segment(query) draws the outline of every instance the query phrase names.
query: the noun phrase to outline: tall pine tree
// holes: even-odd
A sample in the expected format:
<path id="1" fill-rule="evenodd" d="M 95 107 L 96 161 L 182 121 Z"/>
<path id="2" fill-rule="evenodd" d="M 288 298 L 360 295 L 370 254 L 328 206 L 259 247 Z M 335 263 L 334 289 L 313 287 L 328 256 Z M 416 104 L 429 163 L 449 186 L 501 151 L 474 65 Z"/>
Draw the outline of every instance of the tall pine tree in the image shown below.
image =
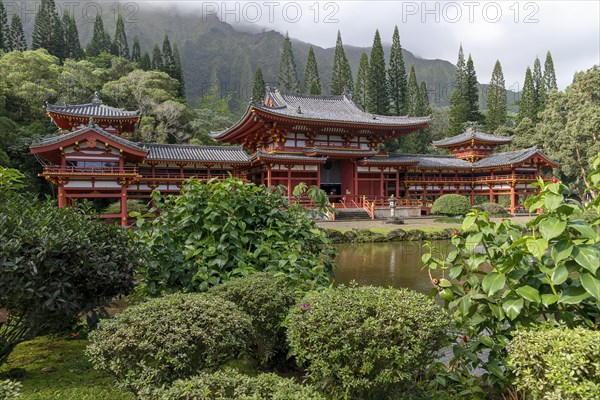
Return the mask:
<path id="1" fill-rule="evenodd" d="M 546 55 L 545 63 L 544 68 L 544 75 L 543 75 L 545 86 L 546 92 L 550 92 L 558 89 L 557 84 L 556 77 L 553 60 L 549 50 Z"/>
<path id="2" fill-rule="evenodd" d="M 32 49 L 35 50 L 41 48 L 45 48 L 51 54 L 56 56 L 62 60 L 65 58 L 65 36 L 60 16 L 58 14 L 54 0 L 41 0 L 40 6 L 35 16 L 34 25 L 32 36 Z"/>
<path id="3" fill-rule="evenodd" d="M 105 31 L 103 21 L 100 15 L 97 15 L 94 23 L 92 39 L 88 44 L 86 48 L 86 52 L 88 56 L 96 57 L 102 52 L 110 53 L 111 49 L 111 45 L 110 38 L 107 32 Z"/>
<path id="4" fill-rule="evenodd" d="M 65 54 L 66 58 L 77 59 L 83 58 L 83 51 L 81 45 L 78 31 L 76 23 L 74 16 L 69 14 L 69 13 L 66 9 L 63 15 L 63 28 L 65 32 L 65 42 L 66 50 Z"/>
<path id="5" fill-rule="evenodd" d="M 184 99 L 186 94 L 185 86 L 185 82 L 181 60 L 180 55 L 178 48 L 177 43 L 174 43 L 173 50 L 173 57 L 175 64 L 174 76 L 172 77 L 179 81 L 179 85 L 178 96 Z"/>
<path id="6" fill-rule="evenodd" d="M 407 89 L 407 79 L 405 66 L 401 47 L 398 27 L 396 26 L 393 34 L 388 73 L 389 86 L 391 103 L 391 115 L 400 115 L 404 112 L 405 100 Z"/>
<path id="7" fill-rule="evenodd" d="M 369 59 L 367 54 L 365 50 L 363 49 L 360 60 L 359 68 L 357 73 L 355 89 L 356 88 L 353 98 L 353 101 L 364 111 L 366 107 L 368 100 L 369 74 Z"/>
<path id="8" fill-rule="evenodd" d="M 280 67 L 278 76 L 279 84 L 283 90 L 293 92 L 299 92 L 300 88 L 293 52 L 291 41 L 288 34 L 286 33 L 281 54 Z"/>
<path id="9" fill-rule="evenodd" d="M 411 68 L 408 81 L 406 97 L 406 114 L 409 116 L 422 116 L 423 112 L 423 107 L 422 96 L 420 88 L 417 81 L 415 68 L 414 65 Z"/>
<path id="10" fill-rule="evenodd" d="M 461 45 L 459 49 L 457 65 L 456 65 L 455 88 L 451 96 L 449 117 L 450 121 L 449 132 L 452 134 L 458 134 L 462 133 L 465 123 L 468 119 L 469 110 L 468 106 L 466 90 L 467 84 L 467 69 L 464 56 L 464 53 Z"/>
<path id="11" fill-rule="evenodd" d="M 389 103 L 389 94 L 384 53 L 379 32 L 376 29 L 376 31 L 370 57 L 369 68 L 369 81 L 368 94 L 367 111 L 371 113 L 385 115 L 388 113 Z"/>
<path id="12" fill-rule="evenodd" d="M 130 56 L 128 43 L 125 30 L 124 22 L 121 14 L 118 14 L 116 25 L 114 38 L 113 45 L 114 51 L 117 56 L 129 59 Z"/>
<path id="13" fill-rule="evenodd" d="M 432 112 L 429 100 L 428 92 L 427 88 L 426 83 L 425 81 L 422 81 L 420 85 L 421 105 L 422 105 L 421 114 L 420 116 L 427 116 L 431 115 Z"/>
<path id="14" fill-rule="evenodd" d="M 36 50 L 40 48 L 44 48 L 50 50 L 52 43 L 51 41 L 53 36 L 53 23 L 54 19 L 53 17 L 56 12 L 55 5 L 53 0 L 41 0 L 41 2 L 35 17 L 32 38 L 32 50 Z"/>
<path id="15" fill-rule="evenodd" d="M 319 74 L 318 70 L 318 66 L 316 60 L 313 47 L 310 45 L 307 61 L 305 68 L 304 79 L 304 92 L 307 92 L 312 95 L 321 95 L 321 87 Z"/>
<path id="16" fill-rule="evenodd" d="M 2 0 L 0 0 L 0 52 L 8 52 L 10 47 L 9 44 L 9 38 L 10 32 L 7 13 Z"/>
<path id="17" fill-rule="evenodd" d="M 489 82 L 487 97 L 487 105 L 488 113 L 486 119 L 486 129 L 488 133 L 493 133 L 501 126 L 505 124 L 507 116 L 507 108 L 506 104 L 507 98 L 502 68 L 499 60 L 497 60 L 494 67 L 490 83 Z"/>
<path id="18" fill-rule="evenodd" d="M 52 30 L 53 30 L 51 47 L 48 49 L 50 53 L 56 56 L 62 61 L 66 59 L 67 53 L 65 33 L 61 18 L 56 11 L 53 15 Z"/>
<path id="19" fill-rule="evenodd" d="M 262 72 L 260 66 L 257 66 L 254 80 L 253 84 L 252 95 L 252 99 L 254 103 L 260 104 L 264 103 L 265 97 L 265 83 Z"/>
<path id="20" fill-rule="evenodd" d="M 340 31 L 338 31 L 334 54 L 330 92 L 333 95 L 339 95 L 351 93 L 353 90 L 353 80 L 350 65 L 344 49 Z"/>
<path id="21" fill-rule="evenodd" d="M 147 71 L 152 69 L 152 62 L 148 52 L 144 52 L 140 57 L 139 66 L 140 69 Z"/>
<path id="22" fill-rule="evenodd" d="M 536 96 L 531 69 L 527 67 L 523 90 L 521 93 L 521 96 L 519 104 L 519 110 L 517 118 L 518 122 L 521 122 L 526 116 L 533 123 L 537 123 L 537 111 Z"/>
<path id="23" fill-rule="evenodd" d="M 11 20 L 10 33 L 8 40 L 11 51 L 27 51 L 27 44 L 23 29 L 22 23 L 18 13 L 14 13 Z"/>
<path id="24" fill-rule="evenodd" d="M 140 62 L 141 54 L 141 49 L 139 41 L 139 39 L 136 35 L 134 38 L 131 55 L 131 61 L 134 62 Z"/>
<path id="25" fill-rule="evenodd" d="M 466 65 L 466 88 L 465 88 L 467 107 L 467 121 L 477 122 L 481 120 L 481 114 L 479 111 L 479 89 L 475 70 L 473 61 L 470 53 Z"/>
<path id="26" fill-rule="evenodd" d="M 153 70 L 162 71 L 163 71 L 164 67 L 163 59 L 162 57 L 162 53 L 158 44 L 155 44 L 154 48 L 153 49 L 152 59 L 152 63 L 151 65 Z"/>
<path id="27" fill-rule="evenodd" d="M 170 41 L 168 35 L 165 34 L 163 41 L 162 48 L 163 71 L 167 73 L 171 77 L 175 78 L 176 70 L 177 68 Z"/>
<path id="28" fill-rule="evenodd" d="M 542 73 L 541 64 L 539 57 L 536 57 L 532 73 L 532 77 L 536 96 L 536 104 L 538 112 L 542 110 L 545 106 L 546 96 L 546 92 L 544 80 Z"/>

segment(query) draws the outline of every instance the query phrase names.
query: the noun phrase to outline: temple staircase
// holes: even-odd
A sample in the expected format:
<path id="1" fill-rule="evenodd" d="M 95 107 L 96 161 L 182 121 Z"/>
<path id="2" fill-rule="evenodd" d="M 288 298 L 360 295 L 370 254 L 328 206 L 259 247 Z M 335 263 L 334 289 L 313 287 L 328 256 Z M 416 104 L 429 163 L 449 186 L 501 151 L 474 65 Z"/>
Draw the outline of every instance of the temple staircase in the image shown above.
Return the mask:
<path id="1" fill-rule="evenodd" d="M 365 209 L 361 208 L 335 208 L 335 221 L 350 221 L 367 220 L 371 220 L 371 218 Z"/>

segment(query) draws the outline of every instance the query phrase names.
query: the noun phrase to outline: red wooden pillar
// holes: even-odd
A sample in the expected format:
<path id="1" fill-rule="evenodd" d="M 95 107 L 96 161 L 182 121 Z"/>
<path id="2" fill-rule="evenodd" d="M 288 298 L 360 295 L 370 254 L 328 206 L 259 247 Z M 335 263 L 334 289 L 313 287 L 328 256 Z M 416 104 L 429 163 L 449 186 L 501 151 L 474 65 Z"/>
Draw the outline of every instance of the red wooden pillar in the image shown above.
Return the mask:
<path id="1" fill-rule="evenodd" d="M 292 195 L 292 187 L 291 170 L 292 166 L 288 166 L 287 177 L 287 187 L 288 197 L 291 197 Z"/>
<path id="2" fill-rule="evenodd" d="M 510 213 L 514 215 L 516 211 L 516 199 L 515 188 L 515 184 L 513 181 L 510 185 L 510 196 L 511 200 L 510 209 Z"/>
<path id="3" fill-rule="evenodd" d="M 120 215 L 121 219 L 121 226 L 127 226 L 127 218 L 128 214 L 127 209 L 127 186 L 126 182 L 122 182 L 121 193 L 121 197 L 120 201 L 121 211 Z"/>
<path id="4" fill-rule="evenodd" d="M 320 188 L 320 183 L 321 177 L 320 173 L 321 165 L 316 165 L 317 171 L 316 186 Z"/>
<path id="5" fill-rule="evenodd" d="M 493 183 L 490 183 L 488 184 L 489 188 L 489 201 L 490 203 L 494 203 L 494 198 Z"/>
<path id="6" fill-rule="evenodd" d="M 384 168 L 380 167 L 380 175 L 379 179 L 380 183 L 380 188 L 379 193 L 380 191 L 380 197 L 385 197 L 384 192 L 384 174 L 383 169 Z"/>
<path id="7" fill-rule="evenodd" d="M 353 196 L 355 196 L 357 202 L 360 202 L 358 190 L 359 192 L 359 175 L 358 166 L 356 160 L 352 160 L 352 161 L 354 168 L 354 182 L 353 186 L 354 186 Z"/>
<path id="8" fill-rule="evenodd" d="M 399 169 L 396 169 L 395 184 L 395 197 L 398 198 L 399 198 L 399 186 L 400 182 L 399 177 Z"/>
<path id="9" fill-rule="evenodd" d="M 268 187 L 272 186 L 272 165 L 270 164 L 268 165 L 267 174 L 267 185 Z"/>
<path id="10" fill-rule="evenodd" d="M 58 189 L 58 207 L 61 208 L 66 206 L 66 204 L 65 189 L 63 184 L 59 184 Z"/>
<path id="11" fill-rule="evenodd" d="M 471 205 L 475 205 L 475 200 L 474 187 L 472 184 L 470 194 L 470 201 Z"/>

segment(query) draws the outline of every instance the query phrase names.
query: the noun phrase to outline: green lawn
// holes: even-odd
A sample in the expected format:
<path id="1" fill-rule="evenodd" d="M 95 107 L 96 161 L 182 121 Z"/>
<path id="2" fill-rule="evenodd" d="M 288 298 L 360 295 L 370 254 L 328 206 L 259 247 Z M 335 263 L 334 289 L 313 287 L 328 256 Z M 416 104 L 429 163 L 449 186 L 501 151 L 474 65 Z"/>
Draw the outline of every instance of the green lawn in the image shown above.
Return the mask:
<path id="1" fill-rule="evenodd" d="M 22 343 L 13 351 L 7 363 L 0 368 L 0 379 L 8 378 L 19 381 L 23 384 L 19 399 L 44 400 L 110 400 L 133 399 L 133 396 L 117 388 L 114 378 L 93 369 L 84 352 L 88 340 L 42 337 L 34 340 Z M 8 374 L 11 369 L 13 373 Z"/>

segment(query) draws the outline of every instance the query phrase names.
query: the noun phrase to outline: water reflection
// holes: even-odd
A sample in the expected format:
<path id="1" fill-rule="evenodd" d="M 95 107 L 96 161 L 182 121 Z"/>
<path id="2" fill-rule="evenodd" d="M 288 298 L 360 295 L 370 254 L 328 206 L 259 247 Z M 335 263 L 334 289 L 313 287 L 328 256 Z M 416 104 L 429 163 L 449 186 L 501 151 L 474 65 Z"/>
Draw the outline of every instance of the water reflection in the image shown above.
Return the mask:
<path id="1" fill-rule="evenodd" d="M 408 288 L 428 294 L 432 288 L 427 271 L 422 269 L 420 265 L 420 259 L 425 250 L 422 242 L 388 242 L 386 243 L 344 244 L 337 245 L 339 253 L 335 275 L 335 283 L 340 284 L 347 284 L 354 280 L 360 285 L 367 285 L 402 288 Z M 451 243 L 445 240 L 431 242 L 434 246 L 447 254 L 451 249 Z"/>

